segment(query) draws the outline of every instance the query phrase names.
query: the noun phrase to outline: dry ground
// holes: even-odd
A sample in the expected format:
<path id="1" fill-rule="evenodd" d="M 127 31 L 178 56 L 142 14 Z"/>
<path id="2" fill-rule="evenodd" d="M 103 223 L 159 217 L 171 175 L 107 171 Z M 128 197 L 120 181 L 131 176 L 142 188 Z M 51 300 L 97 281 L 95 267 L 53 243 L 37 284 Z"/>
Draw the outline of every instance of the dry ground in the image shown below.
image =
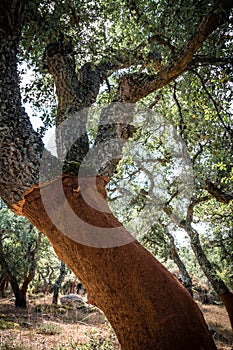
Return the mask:
<path id="1" fill-rule="evenodd" d="M 0 350 L 73 350 L 83 349 L 110 350 L 119 350 L 120 347 L 110 326 L 101 312 L 97 309 L 90 306 L 80 309 L 75 309 L 60 306 L 54 307 L 51 304 L 51 297 L 47 296 L 39 299 L 30 298 L 28 310 L 15 309 L 13 300 L 9 299 L 0 299 Z M 222 306 L 212 305 L 199 305 L 209 326 L 216 331 L 213 336 L 219 350 L 233 350 L 233 336 L 225 310 Z"/>
<path id="2" fill-rule="evenodd" d="M 212 335 L 214 339 L 218 349 L 221 350 L 233 350 L 233 333 L 231 329 L 229 320 L 225 309 L 223 306 L 213 305 L 203 305 L 199 303 L 198 304 L 199 306 L 202 311 L 204 316 L 207 323 L 210 328 L 216 331 L 216 333 Z"/>

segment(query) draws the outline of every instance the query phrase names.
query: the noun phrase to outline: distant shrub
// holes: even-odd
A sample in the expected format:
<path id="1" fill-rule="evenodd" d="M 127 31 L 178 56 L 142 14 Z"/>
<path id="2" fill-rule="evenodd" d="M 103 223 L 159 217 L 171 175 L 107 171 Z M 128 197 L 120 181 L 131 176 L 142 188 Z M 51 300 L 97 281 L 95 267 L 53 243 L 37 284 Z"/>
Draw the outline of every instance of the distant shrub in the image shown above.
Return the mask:
<path id="1" fill-rule="evenodd" d="M 19 324 L 11 321 L 6 318 L 4 319 L 0 319 L 0 329 L 3 330 L 15 328 L 19 327 Z M 1 350 L 1 346 L 0 348 Z"/>
<path id="2" fill-rule="evenodd" d="M 25 345 L 19 345 L 15 344 L 11 341 L 7 340 L 7 341 L 4 342 L 4 341 L 0 343 L 0 349 L 3 350 L 32 350 L 32 348 Z"/>
<path id="3" fill-rule="evenodd" d="M 100 338 L 95 338 L 93 335 L 90 339 L 90 341 L 81 345 L 77 346 L 76 350 L 112 350 L 114 349 L 113 344 L 111 339 L 104 340 Z"/>
<path id="4" fill-rule="evenodd" d="M 61 345 L 53 347 L 52 348 L 51 350 L 66 350 L 70 349 L 77 350 L 113 350 L 114 348 L 113 339 L 109 338 L 110 339 L 104 339 L 99 337 L 97 334 L 93 333 L 89 333 L 90 339 L 88 342 L 84 342 L 80 345 L 76 343 L 71 340 L 68 344 L 64 345 Z"/>
<path id="5" fill-rule="evenodd" d="M 37 333 L 42 334 L 49 335 L 53 335 L 60 334 L 62 330 L 60 326 L 52 323 L 45 323 L 43 324 L 38 328 Z"/>

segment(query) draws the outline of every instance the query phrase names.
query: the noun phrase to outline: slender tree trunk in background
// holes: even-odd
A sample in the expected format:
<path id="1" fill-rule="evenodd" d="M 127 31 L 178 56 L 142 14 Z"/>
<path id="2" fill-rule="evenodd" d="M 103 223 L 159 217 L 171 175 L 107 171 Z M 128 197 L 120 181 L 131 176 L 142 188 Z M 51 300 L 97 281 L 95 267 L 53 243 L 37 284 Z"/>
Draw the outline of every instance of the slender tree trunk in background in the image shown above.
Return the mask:
<path id="1" fill-rule="evenodd" d="M 58 303 L 58 299 L 59 291 L 61 287 L 62 281 L 63 283 L 66 274 L 66 270 L 65 263 L 61 261 L 60 268 L 60 273 L 57 280 L 56 281 L 53 287 L 53 295 L 52 304 L 56 304 Z"/>
<path id="2" fill-rule="evenodd" d="M 1 240 L 0 241 L 0 265 L 2 269 L 3 274 L 7 277 L 11 285 L 15 298 L 15 306 L 18 307 L 25 308 L 26 306 L 26 298 L 24 298 L 24 296 L 21 292 L 19 285 L 16 278 L 14 277 L 10 271 L 9 267 L 6 260 L 4 256 L 3 247 Z"/>
<path id="3" fill-rule="evenodd" d="M 27 258 L 28 264 L 27 268 L 25 272 L 25 276 L 21 287 L 20 290 L 25 300 L 26 300 L 26 296 L 29 284 L 33 279 L 34 278 L 37 266 L 37 255 L 41 242 L 42 235 L 39 231 L 38 237 L 35 248 L 32 250 L 29 248 L 27 252 Z M 31 224 L 31 229 L 32 231 L 33 227 Z"/>
<path id="4" fill-rule="evenodd" d="M 187 270 L 185 265 L 181 259 L 177 251 L 174 238 L 166 228 L 166 233 L 170 241 L 171 252 L 171 256 L 173 260 L 177 266 L 180 272 L 183 284 L 193 298 L 192 284 L 192 280 Z"/>
<path id="5" fill-rule="evenodd" d="M 189 225 L 186 225 L 186 231 L 190 238 L 192 249 L 202 270 L 216 292 L 223 303 L 227 311 L 231 325 L 233 330 L 233 294 L 226 285 L 220 277 L 218 276 L 211 263 L 206 256 L 202 248 L 198 232 Z"/>
<path id="6" fill-rule="evenodd" d="M 231 325 L 233 330 L 233 294 L 226 285 L 223 281 L 217 274 L 202 248 L 198 232 L 193 228 L 191 224 L 193 220 L 193 212 L 194 206 L 192 202 L 189 207 L 187 212 L 187 216 L 186 220 L 180 220 L 172 211 L 170 207 L 164 206 L 163 210 L 166 214 L 171 220 L 173 222 L 179 227 L 183 229 L 188 235 L 190 239 L 192 249 L 201 268 L 217 294 L 222 301 L 227 311 Z"/>
<path id="7" fill-rule="evenodd" d="M 17 282 L 15 278 L 14 278 L 10 280 L 11 286 L 13 290 L 15 298 L 15 306 L 18 307 L 22 308 L 26 308 L 26 292 L 24 293 L 22 293 Z"/>
<path id="8" fill-rule="evenodd" d="M 4 298 L 6 297 L 6 291 L 8 284 L 9 281 L 7 277 L 4 273 L 2 273 L 0 279 L 0 289 L 1 297 Z"/>

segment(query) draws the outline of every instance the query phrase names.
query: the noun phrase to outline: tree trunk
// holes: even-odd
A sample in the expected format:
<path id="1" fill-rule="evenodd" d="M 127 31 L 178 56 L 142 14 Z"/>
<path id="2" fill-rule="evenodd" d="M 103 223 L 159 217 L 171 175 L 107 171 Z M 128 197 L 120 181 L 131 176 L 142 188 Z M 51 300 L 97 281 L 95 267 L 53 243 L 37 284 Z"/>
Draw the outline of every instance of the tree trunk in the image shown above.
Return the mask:
<path id="1" fill-rule="evenodd" d="M 192 202 L 188 209 L 187 214 L 187 220 L 180 220 L 172 211 L 166 204 L 163 208 L 163 210 L 168 216 L 176 225 L 184 230 L 188 235 L 190 239 L 192 249 L 196 257 L 199 264 L 205 275 L 211 284 L 213 288 L 223 302 L 226 308 L 228 314 L 232 329 L 233 329 L 233 295 L 221 278 L 217 274 L 202 248 L 198 232 L 193 228 L 191 224 L 193 220 L 193 210 L 194 206 Z"/>
<path id="2" fill-rule="evenodd" d="M 22 284 L 22 286 L 20 290 L 22 294 L 24 299 L 26 300 L 26 296 L 29 284 L 33 279 L 34 278 L 37 266 L 37 259 L 38 259 L 37 255 L 41 242 L 42 235 L 39 231 L 38 237 L 35 248 L 32 250 L 29 249 L 27 253 L 28 269 L 27 273 L 25 270 L 25 275 L 24 280 Z M 31 230 L 33 227 L 32 225 Z"/>
<path id="3" fill-rule="evenodd" d="M 23 282 L 22 287 L 20 289 L 22 295 L 25 300 L 26 300 L 26 297 L 29 283 L 31 282 L 34 276 L 32 278 L 28 277 L 25 278 Z"/>
<path id="4" fill-rule="evenodd" d="M 61 287 L 61 285 L 64 280 L 66 273 L 65 263 L 62 260 L 61 262 L 60 269 L 60 273 L 58 278 L 55 283 L 53 287 L 53 297 L 52 304 L 57 304 L 58 302 L 58 298 L 59 290 Z"/>
<path id="5" fill-rule="evenodd" d="M 228 291 L 223 294 L 220 295 L 220 298 L 223 303 L 225 306 L 229 316 L 231 324 L 231 326 L 233 331 L 233 293 L 229 291 Z"/>
<path id="6" fill-rule="evenodd" d="M 190 238 L 193 251 L 201 268 L 217 294 L 222 301 L 227 311 L 231 325 L 233 330 L 233 294 L 217 274 L 214 270 L 211 263 L 206 256 L 202 248 L 200 241 L 198 232 L 189 225 L 185 228 Z"/>
<path id="7" fill-rule="evenodd" d="M 18 307 L 25 308 L 26 306 L 26 299 L 21 292 L 19 285 L 16 278 L 13 276 L 10 270 L 6 260 L 3 253 L 3 247 L 1 239 L 0 242 L 0 263 L 2 270 L 3 274 L 7 277 L 11 285 L 15 298 L 15 306 Z"/>
<path id="8" fill-rule="evenodd" d="M 5 293 L 8 285 L 8 281 L 9 281 L 7 277 L 4 273 L 2 273 L 0 279 L 0 293 L 2 298 L 5 298 L 6 296 L 6 294 Z"/>
<path id="9" fill-rule="evenodd" d="M 90 302 L 102 309 L 115 331 L 123 350 L 150 350 L 211 349 L 216 349 L 200 310 L 184 287 L 146 250 L 136 241 L 120 246 L 102 249 L 81 244 L 71 239 L 59 231 L 50 220 L 45 210 L 42 202 L 39 187 L 34 187 L 25 197 L 20 210 L 20 205 L 14 207 L 16 211 L 27 216 L 36 227 L 47 235 L 59 257 L 70 267 L 87 288 Z M 83 199 L 79 191 L 74 191 L 78 186 L 78 178 L 63 178 L 63 186 L 65 195 L 76 215 L 90 225 L 84 227 L 84 234 L 88 237 L 88 227 L 108 227 L 111 236 L 111 228 L 121 227 L 121 235 L 128 237 L 128 233 L 115 218 L 112 214 L 93 210 Z M 55 189 L 57 180 L 43 188 L 56 207 L 57 216 L 66 215 L 64 203 Z M 93 179 L 87 177 L 85 181 L 87 200 L 96 198 L 96 190 L 93 186 Z M 96 181 L 99 194 L 106 199 L 104 180 L 99 177 Z M 78 234 L 82 235 L 83 228 L 80 224 Z"/>
<path id="10" fill-rule="evenodd" d="M 192 284 L 192 280 L 185 266 L 178 253 L 177 250 L 175 243 L 174 238 L 166 228 L 165 230 L 166 234 L 170 240 L 171 254 L 173 260 L 177 266 L 180 272 L 183 284 L 193 298 Z"/>
<path id="11" fill-rule="evenodd" d="M 10 282 L 14 293 L 15 299 L 15 306 L 18 307 L 22 308 L 26 308 L 26 292 L 25 295 L 21 292 L 21 289 L 20 289 L 18 284 L 15 278 L 11 279 Z"/>

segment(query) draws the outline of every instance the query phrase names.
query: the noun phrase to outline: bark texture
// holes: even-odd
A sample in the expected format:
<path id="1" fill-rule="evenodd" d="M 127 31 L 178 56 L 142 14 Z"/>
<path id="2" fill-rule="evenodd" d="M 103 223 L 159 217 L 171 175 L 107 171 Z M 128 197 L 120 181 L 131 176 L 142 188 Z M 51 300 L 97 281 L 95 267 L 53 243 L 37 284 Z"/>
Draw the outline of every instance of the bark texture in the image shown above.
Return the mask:
<path id="1" fill-rule="evenodd" d="M 87 288 L 90 302 L 102 309 L 113 327 L 122 346 L 122 350 L 152 350 L 209 349 L 216 349 L 212 339 L 199 309 L 185 288 L 147 251 L 136 241 L 122 246 L 103 249 L 82 245 L 72 240 L 57 230 L 45 212 L 38 187 L 34 187 L 26 196 L 21 208 L 21 212 L 19 212 L 19 204 L 16 208 L 17 212 L 23 214 L 31 220 L 35 226 L 45 233 L 53 245 L 57 254 L 74 272 Z M 122 225 L 111 214 L 107 216 L 98 212 L 90 212 L 88 205 L 84 205 L 81 194 L 73 191 L 78 184 L 78 178 L 63 178 L 63 187 L 67 198 L 77 216 L 81 216 L 88 222 L 100 227 L 109 227 L 109 231 L 114 227 Z M 53 190 L 54 183 L 47 185 L 47 190 L 56 206 L 56 210 L 61 213 L 64 205 Z M 97 188 L 104 200 L 106 195 L 104 187 L 106 182 L 101 178 L 97 178 Z M 90 187 L 87 194 L 93 199 L 96 189 Z M 86 180 L 86 185 L 92 186 L 93 179 Z M 128 235 L 127 230 L 124 235 Z"/>
<path id="2" fill-rule="evenodd" d="M 171 256 L 173 260 L 177 266 L 180 272 L 183 284 L 193 298 L 192 284 L 192 280 L 191 277 L 188 272 L 185 265 L 181 259 L 177 251 L 174 238 L 171 233 L 167 230 L 166 229 L 166 233 L 170 241 L 171 252 Z"/>
<path id="3" fill-rule="evenodd" d="M 21 99 L 19 85 L 19 79 L 17 71 L 17 55 L 24 8 L 24 1 L 14 0 L 16 1 L 9 1 L 3 0 L 0 4 L 0 106 L 1 107 L 0 114 L 0 167 L 1 171 L 0 182 L 0 188 L 1 198 L 10 205 L 20 200 L 24 193 L 26 188 L 30 188 L 33 183 L 37 183 L 39 179 L 39 160 L 43 148 L 43 144 L 39 136 L 32 128 L 29 118 L 21 104 Z"/>

